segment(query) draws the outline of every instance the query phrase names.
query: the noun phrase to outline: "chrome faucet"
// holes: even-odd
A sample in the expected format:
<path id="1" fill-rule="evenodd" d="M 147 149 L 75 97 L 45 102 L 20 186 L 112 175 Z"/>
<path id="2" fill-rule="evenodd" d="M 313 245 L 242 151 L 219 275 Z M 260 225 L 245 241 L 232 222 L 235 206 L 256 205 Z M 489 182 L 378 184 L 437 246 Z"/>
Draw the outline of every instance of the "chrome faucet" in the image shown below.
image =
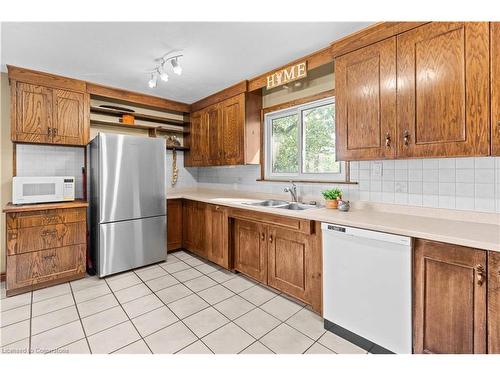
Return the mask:
<path id="1" fill-rule="evenodd" d="M 291 182 L 291 186 L 288 186 L 284 188 L 284 192 L 288 192 L 291 194 L 293 202 L 297 203 L 298 201 L 297 191 L 297 187 L 295 183 L 293 181 L 289 181 Z"/>

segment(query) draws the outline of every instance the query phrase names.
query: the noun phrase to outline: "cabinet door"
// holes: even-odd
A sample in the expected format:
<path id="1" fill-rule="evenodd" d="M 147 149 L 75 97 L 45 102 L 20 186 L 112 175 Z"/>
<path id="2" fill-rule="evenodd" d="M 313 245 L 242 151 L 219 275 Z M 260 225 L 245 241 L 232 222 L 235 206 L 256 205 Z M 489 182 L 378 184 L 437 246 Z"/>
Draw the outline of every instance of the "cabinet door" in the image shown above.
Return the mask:
<path id="1" fill-rule="evenodd" d="M 222 103 L 222 114 L 223 118 L 222 125 L 223 151 L 223 159 L 222 164 L 227 165 L 233 165 L 244 164 L 244 149 L 245 113 L 245 94 L 242 94 L 226 100 Z"/>
<path id="2" fill-rule="evenodd" d="M 201 256 L 206 257 L 205 238 L 205 205 L 194 201 L 185 201 L 183 207 L 183 247 Z"/>
<path id="3" fill-rule="evenodd" d="M 234 241 L 234 265 L 235 269 L 263 283 L 267 283 L 267 226 L 253 222 L 241 220 L 235 220 L 233 237 Z"/>
<path id="4" fill-rule="evenodd" d="M 203 165 L 205 158 L 205 144 L 207 140 L 207 136 L 205 124 L 206 123 L 205 119 L 206 113 L 202 111 L 198 111 L 191 114 L 190 123 L 190 132 L 189 139 L 190 151 L 186 153 L 186 166 L 199 166 Z"/>
<path id="5" fill-rule="evenodd" d="M 500 22 L 492 22 L 490 25 L 491 58 L 491 133 L 492 135 L 491 150 L 492 155 L 500 156 Z"/>
<path id="6" fill-rule="evenodd" d="M 414 260 L 414 315 L 413 319 L 414 353 L 446 353 L 451 354 L 474 353 L 486 353 L 486 252 L 481 250 L 423 240 L 415 240 Z"/>
<path id="7" fill-rule="evenodd" d="M 15 115 L 12 115 L 12 141 L 36 143 L 52 143 L 53 113 L 53 104 L 52 89 L 40 86 L 17 82 L 12 85 L 12 101 L 15 97 Z"/>
<path id="8" fill-rule="evenodd" d="M 488 353 L 500 354 L 500 253 L 498 252 L 489 251 L 488 256 Z"/>
<path id="9" fill-rule="evenodd" d="M 337 155 L 339 160 L 356 160 L 380 158 L 391 158 L 395 157 L 396 117 L 396 38 L 391 38 L 337 58 L 335 62 L 336 98 L 336 123 Z"/>
<path id="10" fill-rule="evenodd" d="M 221 108 L 220 104 L 216 104 L 211 106 L 206 110 L 207 128 L 207 165 L 218 165 L 222 164 L 223 147 L 222 142 L 222 123 Z"/>
<path id="11" fill-rule="evenodd" d="M 53 143 L 57 144 L 74 145 L 86 145 L 88 142 L 88 125 L 85 114 L 86 100 L 84 94 L 65 90 L 53 89 Z"/>
<path id="12" fill-rule="evenodd" d="M 268 239 L 268 285 L 280 290 L 301 300 L 307 301 L 308 288 L 307 272 L 308 266 L 307 264 L 310 258 L 310 246 L 308 236 L 292 231 L 274 227 L 270 227 Z"/>
<path id="13" fill-rule="evenodd" d="M 167 251 L 179 249 L 182 247 L 182 229 L 183 225 L 182 220 L 183 216 L 182 199 L 168 199 L 167 202 Z"/>
<path id="14" fill-rule="evenodd" d="M 454 23 L 435 22 L 421 26 L 398 36 L 397 45 L 397 71 L 398 157 L 442 157 L 484 155 L 489 155 L 489 23 L 458 22 Z"/>
<path id="15" fill-rule="evenodd" d="M 225 268 L 229 268 L 228 234 L 228 218 L 226 209 L 224 207 L 216 205 L 207 205 L 207 256 L 209 260 Z"/>

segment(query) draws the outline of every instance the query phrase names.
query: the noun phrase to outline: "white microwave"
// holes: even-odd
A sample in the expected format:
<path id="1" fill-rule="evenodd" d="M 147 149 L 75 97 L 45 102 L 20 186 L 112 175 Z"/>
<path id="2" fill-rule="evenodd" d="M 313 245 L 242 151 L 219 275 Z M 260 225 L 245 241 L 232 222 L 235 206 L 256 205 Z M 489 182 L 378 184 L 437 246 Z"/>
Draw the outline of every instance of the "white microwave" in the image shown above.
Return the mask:
<path id="1" fill-rule="evenodd" d="M 48 202 L 75 201 L 75 177 L 69 176 L 52 176 L 48 177 L 13 177 L 13 204 L 27 204 Z"/>

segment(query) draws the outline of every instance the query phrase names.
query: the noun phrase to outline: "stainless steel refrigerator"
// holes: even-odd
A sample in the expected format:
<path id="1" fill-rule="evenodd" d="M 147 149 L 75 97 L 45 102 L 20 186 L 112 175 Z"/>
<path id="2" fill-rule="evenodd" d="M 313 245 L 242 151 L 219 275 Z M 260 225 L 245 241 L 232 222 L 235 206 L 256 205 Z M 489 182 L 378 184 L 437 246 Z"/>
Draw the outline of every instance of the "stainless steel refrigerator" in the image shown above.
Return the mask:
<path id="1" fill-rule="evenodd" d="M 89 211 L 91 258 L 98 277 L 102 277 L 161 261 L 166 259 L 166 150 L 165 138 L 140 137 L 117 134 L 99 133 L 88 146 L 89 169 L 89 190 L 90 206 Z"/>

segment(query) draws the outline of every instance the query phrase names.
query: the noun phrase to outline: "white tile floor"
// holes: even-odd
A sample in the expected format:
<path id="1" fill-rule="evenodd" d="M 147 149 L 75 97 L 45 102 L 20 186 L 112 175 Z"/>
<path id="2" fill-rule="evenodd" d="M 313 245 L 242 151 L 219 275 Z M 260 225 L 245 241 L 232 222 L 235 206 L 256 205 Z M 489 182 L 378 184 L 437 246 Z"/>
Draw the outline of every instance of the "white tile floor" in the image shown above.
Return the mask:
<path id="1" fill-rule="evenodd" d="M 366 353 L 366 351 L 323 329 L 323 319 L 303 305 L 241 275 L 226 271 L 185 251 L 170 253 L 166 262 L 102 279 L 91 277 L 12 297 L 6 298 L 3 284 L 1 292 L 0 340 L 2 353 L 184 353 L 297 353 L 325 354 L 342 353 Z"/>

